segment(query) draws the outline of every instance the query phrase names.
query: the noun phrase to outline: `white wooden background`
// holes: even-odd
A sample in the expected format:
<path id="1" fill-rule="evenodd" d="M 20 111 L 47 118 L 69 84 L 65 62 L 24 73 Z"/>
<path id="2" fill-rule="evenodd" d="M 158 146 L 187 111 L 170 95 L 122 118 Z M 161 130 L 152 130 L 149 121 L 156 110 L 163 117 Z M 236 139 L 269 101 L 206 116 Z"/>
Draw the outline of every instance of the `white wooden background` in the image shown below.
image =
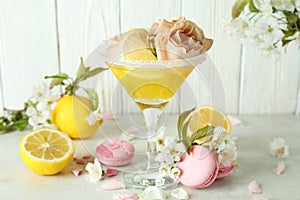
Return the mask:
<path id="1" fill-rule="evenodd" d="M 249 46 L 242 46 L 237 39 L 227 34 L 224 28 L 224 23 L 230 20 L 231 7 L 234 0 L 153 0 L 149 1 L 139 0 L 0 0 L 0 108 L 21 108 L 24 102 L 30 95 L 31 89 L 42 82 L 44 75 L 50 75 L 62 71 L 74 75 L 79 62 L 80 56 L 87 57 L 91 51 L 97 47 L 103 39 L 135 27 L 148 27 L 156 20 L 162 18 L 172 19 L 182 15 L 195 22 L 204 29 L 207 36 L 214 39 L 214 45 L 210 54 L 216 65 L 223 82 L 226 96 L 226 112 L 236 114 L 267 113 L 279 113 L 300 114 L 300 51 L 292 46 L 288 49 L 288 53 L 282 56 L 278 62 L 269 60 L 259 54 L 256 48 Z M 101 106 L 106 112 L 111 110 L 111 97 L 117 82 L 110 72 L 106 72 L 101 81 L 101 86 L 104 93 L 100 96 Z M 210 96 L 197 81 L 198 77 L 191 77 L 189 82 L 201 96 L 203 103 L 209 103 Z M 178 105 L 172 102 L 168 109 L 173 112 L 178 112 Z M 112 105 L 118 107 L 118 111 L 125 112 L 128 108 L 123 108 L 118 105 Z M 116 94 L 120 98 L 125 98 L 123 94 Z"/>

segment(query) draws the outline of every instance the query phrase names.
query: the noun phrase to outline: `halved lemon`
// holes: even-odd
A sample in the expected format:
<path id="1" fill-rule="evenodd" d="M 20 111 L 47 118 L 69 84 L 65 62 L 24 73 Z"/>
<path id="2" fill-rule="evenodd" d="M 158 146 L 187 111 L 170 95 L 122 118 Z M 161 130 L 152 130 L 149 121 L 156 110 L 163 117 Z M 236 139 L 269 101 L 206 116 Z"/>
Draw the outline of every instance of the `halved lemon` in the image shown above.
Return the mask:
<path id="1" fill-rule="evenodd" d="M 137 28 L 136 29 L 132 29 L 121 35 L 120 40 L 121 46 L 124 53 L 124 59 L 129 60 L 157 60 L 156 56 L 152 53 L 150 49 L 148 40 L 149 38 L 149 34 L 145 29 Z"/>
<path id="2" fill-rule="evenodd" d="M 64 169 L 70 162 L 73 156 L 74 152 L 74 146 L 73 142 L 68 135 L 57 130 L 46 128 L 42 128 L 40 129 L 36 129 L 29 132 L 23 136 L 20 142 L 20 155 L 23 161 L 29 169 L 39 174 L 44 175 L 51 175 L 56 174 Z"/>
<path id="3" fill-rule="evenodd" d="M 227 116 L 227 115 L 217 108 L 209 105 L 204 105 L 206 106 L 200 106 L 193 116 L 192 117 L 189 123 L 189 128 L 192 133 L 199 129 L 200 129 L 206 126 L 221 126 L 225 128 L 227 133 L 231 133 L 231 123 Z"/>

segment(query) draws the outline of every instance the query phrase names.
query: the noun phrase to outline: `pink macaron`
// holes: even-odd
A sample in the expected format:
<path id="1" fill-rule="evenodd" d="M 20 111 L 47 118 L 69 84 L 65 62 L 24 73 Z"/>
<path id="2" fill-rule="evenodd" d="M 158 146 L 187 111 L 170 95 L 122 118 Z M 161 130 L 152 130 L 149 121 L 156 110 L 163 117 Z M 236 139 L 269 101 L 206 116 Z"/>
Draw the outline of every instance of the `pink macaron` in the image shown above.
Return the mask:
<path id="1" fill-rule="evenodd" d="M 130 163 L 134 156 L 134 154 L 135 150 L 133 145 L 125 140 L 120 139 L 116 138 L 114 138 L 106 141 L 98 145 L 96 149 L 96 156 L 100 162 L 101 162 L 106 165 L 111 166 L 122 166 Z"/>
<path id="2" fill-rule="evenodd" d="M 184 153 L 181 158 L 181 161 L 177 163 L 178 168 L 182 171 L 179 177 L 180 182 L 184 185 L 193 188 L 204 188 L 209 186 L 213 183 L 216 178 L 218 174 L 219 167 L 216 153 L 203 146 L 196 145 L 191 148 L 190 154 Z"/>
<path id="3" fill-rule="evenodd" d="M 219 169 L 218 173 L 217 178 L 221 178 L 229 176 L 234 170 L 234 166 L 232 162 L 231 165 L 225 167 L 224 165 L 220 164 L 219 165 Z"/>

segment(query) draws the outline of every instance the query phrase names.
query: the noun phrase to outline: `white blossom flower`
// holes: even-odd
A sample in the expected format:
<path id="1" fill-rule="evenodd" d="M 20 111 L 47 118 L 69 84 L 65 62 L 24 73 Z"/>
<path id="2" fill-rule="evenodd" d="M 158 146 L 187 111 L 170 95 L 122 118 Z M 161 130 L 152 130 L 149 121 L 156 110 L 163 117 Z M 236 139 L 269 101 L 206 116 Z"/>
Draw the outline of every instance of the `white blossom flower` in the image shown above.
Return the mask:
<path id="1" fill-rule="evenodd" d="M 285 158 L 289 156 L 289 148 L 287 144 L 286 144 L 284 139 L 280 137 L 276 138 L 270 143 L 270 153 L 274 156 L 280 158 Z"/>
<path id="2" fill-rule="evenodd" d="M 231 135 L 226 133 L 224 128 L 220 126 L 219 126 L 214 129 L 214 134 L 210 143 L 209 149 L 217 151 L 219 163 L 224 164 L 222 165 L 227 166 L 231 165 L 232 161 L 236 160 L 237 158 L 237 137 Z"/>
<path id="3" fill-rule="evenodd" d="M 170 177 L 173 178 L 178 178 L 179 174 L 180 176 L 181 170 L 179 168 L 175 167 L 173 167 L 170 172 Z"/>
<path id="4" fill-rule="evenodd" d="M 161 165 L 163 166 L 160 166 L 159 171 L 162 175 L 168 175 L 169 174 L 171 170 L 169 166 L 165 165 Z"/>
<path id="5" fill-rule="evenodd" d="M 272 12 L 272 8 L 271 1 L 269 0 L 253 0 L 253 2 L 256 8 L 263 13 L 270 13 Z"/>
<path id="6" fill-rule="evenodd" d="M 180 161 L 181 160 L 181 156 L 185 151 L 186 153 L 186 149 L 183 143 L 179 142 L 173 138 L 169 137 L 165 137 L 167 138 L 159 138 L 157 143 L 159 148 L 158 154 L 155 159 L 157 161 L 160 163 L 160 167 L 159 171 L 164 175 L 168 174 L 171 176 L 177 176 L 176 163 Z"/>
<path id="7" fill-rule="evenodd" d="M 33 99 L 33 102 L 52 102 L 56 101 L 59 97 L 58 95 L 53 94 L 51 89 L 46 85 L 48 84 L 43 83 L 42 84 L 36 87 L 34 87 L 33 92 L 34 95 L 31 98 L 32 101 Z"/>
<path id="8" fill-rule="evenodd" d="M 143 200 L 165 200 L 167 199 L 165 194 L 163 190 L 160 188 L 154 186 L 150 186 L 146 188 L 145 189 L 142 193 L 141 193 L 139 197 L 141 197 L 138 199 Z"/>
<path id="9" fill-rule="evenodd" d="M 231 165 L 232 162 L 237 159 L 237 150 L 236 146 L 231 143 L 228 143 L 225 147 L 220 153 L 219 151 L 218 157 L 219 163 L 220 163 L 224 166 L 226 167 Z"/>
<path id="10" fill-rule="evenodd" d="M 295 6 L 298 12 L 299 10 L 300 12 L 300 0 L 295 0 Z"/>
<path id="11" fill-rule="evenodd" d="M 88 121 L 89 125 L 93 125 L 104 117 L 102 115 L 100 109 L 100 108 L 96 109 L 95 111 L 91 111 L 89 115 L 89 116 L 86 117 L 85 120 Z"/>
<path id="12" fill-rule="evenodd" d="M 88 163 L 85 168 L 89 173 L 89 180 L 92 182 L 96 182 L 100 180 L 101 180 L 102 176 L 103 176 L 103 172 L 102 169 L 101 164 L 98 160 L 96 157 L 93 164 L 92 163 Z"/>
<path id="13" fill-rule="evenodd" d="M 25 113 L 27 113 L 29 117 L 28 122 L 34 129 L 43 126 L 43 127 L 46 126 L 48 123 L 49 125 L 48 121 L 50 117 L 51 113 L 51 112 L 46 110 L 42 112 L 36 110 L 36 109 L 30 107 L 26 110 L 30 110 L 29 111 Z"/>
<path id="14" fill-rule="evenodd" d="M 189 196 L 187 192 L 182 188 L 177 188 L 171 191 L 171 196 L 177 199 L 185 200 L 189 199 Z"/>
<path id="15" fill-rule="evenodd" d="M 294 3 L 293 5 L 294 0 L 271 0 L 271 2 L 272 6 L 279 10 L 285 10 L 290 11 L 292 12 L 295 8 Z"/>
<path id="16" fill-rule="evenodd" d="M 296 33 L 292 36 L 285 38 L 288 40 L 293 40 L 296 44 L 298 47 L 299 49 L 300 47 L 300 31 L 296 32 L 294 32 Z"/>

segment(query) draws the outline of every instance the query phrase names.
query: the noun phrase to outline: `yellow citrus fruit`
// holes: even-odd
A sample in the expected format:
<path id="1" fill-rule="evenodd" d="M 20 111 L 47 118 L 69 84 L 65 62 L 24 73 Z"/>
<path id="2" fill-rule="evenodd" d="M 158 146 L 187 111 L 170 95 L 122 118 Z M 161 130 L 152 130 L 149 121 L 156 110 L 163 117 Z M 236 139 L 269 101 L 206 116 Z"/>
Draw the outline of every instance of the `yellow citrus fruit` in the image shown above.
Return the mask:
<path id="1" fill-rule="evenodd" d="M 226 132 L 230 133 L 231 131 L 231 123 L 227 116 L 227 115 L 217 108 L 212 106 L 206 105 L 205 106 L 201 106 L 199 107 L 197 112 L 193 115 L 189 123 L 189 129 L 193 132 L 197 130 L 206 126 L 221 126 L 225 128 L 226 130 Z"/>
<path id="2" fill-rule="evenodd" d="M 144 29 L 132 29 L 121 35 L 120 40 L 121 46 L 123 50 L 124 54 L 124 59 L 129 60 L 157 60 L 156 56 L 152 53 L 149 47 L 148 43 L 149 33 Z"/>
<path id="3" fill-rule="evenodd" d="M 57 126 L 60 131 L 68 133 L 71 138 L 86 138 L 90 137 L 96 133 L 99 127 L 103 123 L 102 118 L 94 124 L 90 125 L 86 118 L 89 116 L 92 110 L 92 106 L 91 101 L 87 98 L 82 96 L 78 96 L 72 95 L 74 96 L 65 96 L 59 99 L 56 106 L 51 113 L 51 122 Z"/>
<path id="4" fill-rule="evenodd" d="M 23 161 L 29 169 L 39 174 L 44 175 L 51 175 L 56 174 L 64 169 L 70 162 L 73 156 L 74 152 L 74 147 L 73 142 L 68 135 L 57 130 L 46 128 L 42 128 L 40 129 L 36 129 L 29 132 L 23 136 L 20 142 L 20 155 Z"/>

